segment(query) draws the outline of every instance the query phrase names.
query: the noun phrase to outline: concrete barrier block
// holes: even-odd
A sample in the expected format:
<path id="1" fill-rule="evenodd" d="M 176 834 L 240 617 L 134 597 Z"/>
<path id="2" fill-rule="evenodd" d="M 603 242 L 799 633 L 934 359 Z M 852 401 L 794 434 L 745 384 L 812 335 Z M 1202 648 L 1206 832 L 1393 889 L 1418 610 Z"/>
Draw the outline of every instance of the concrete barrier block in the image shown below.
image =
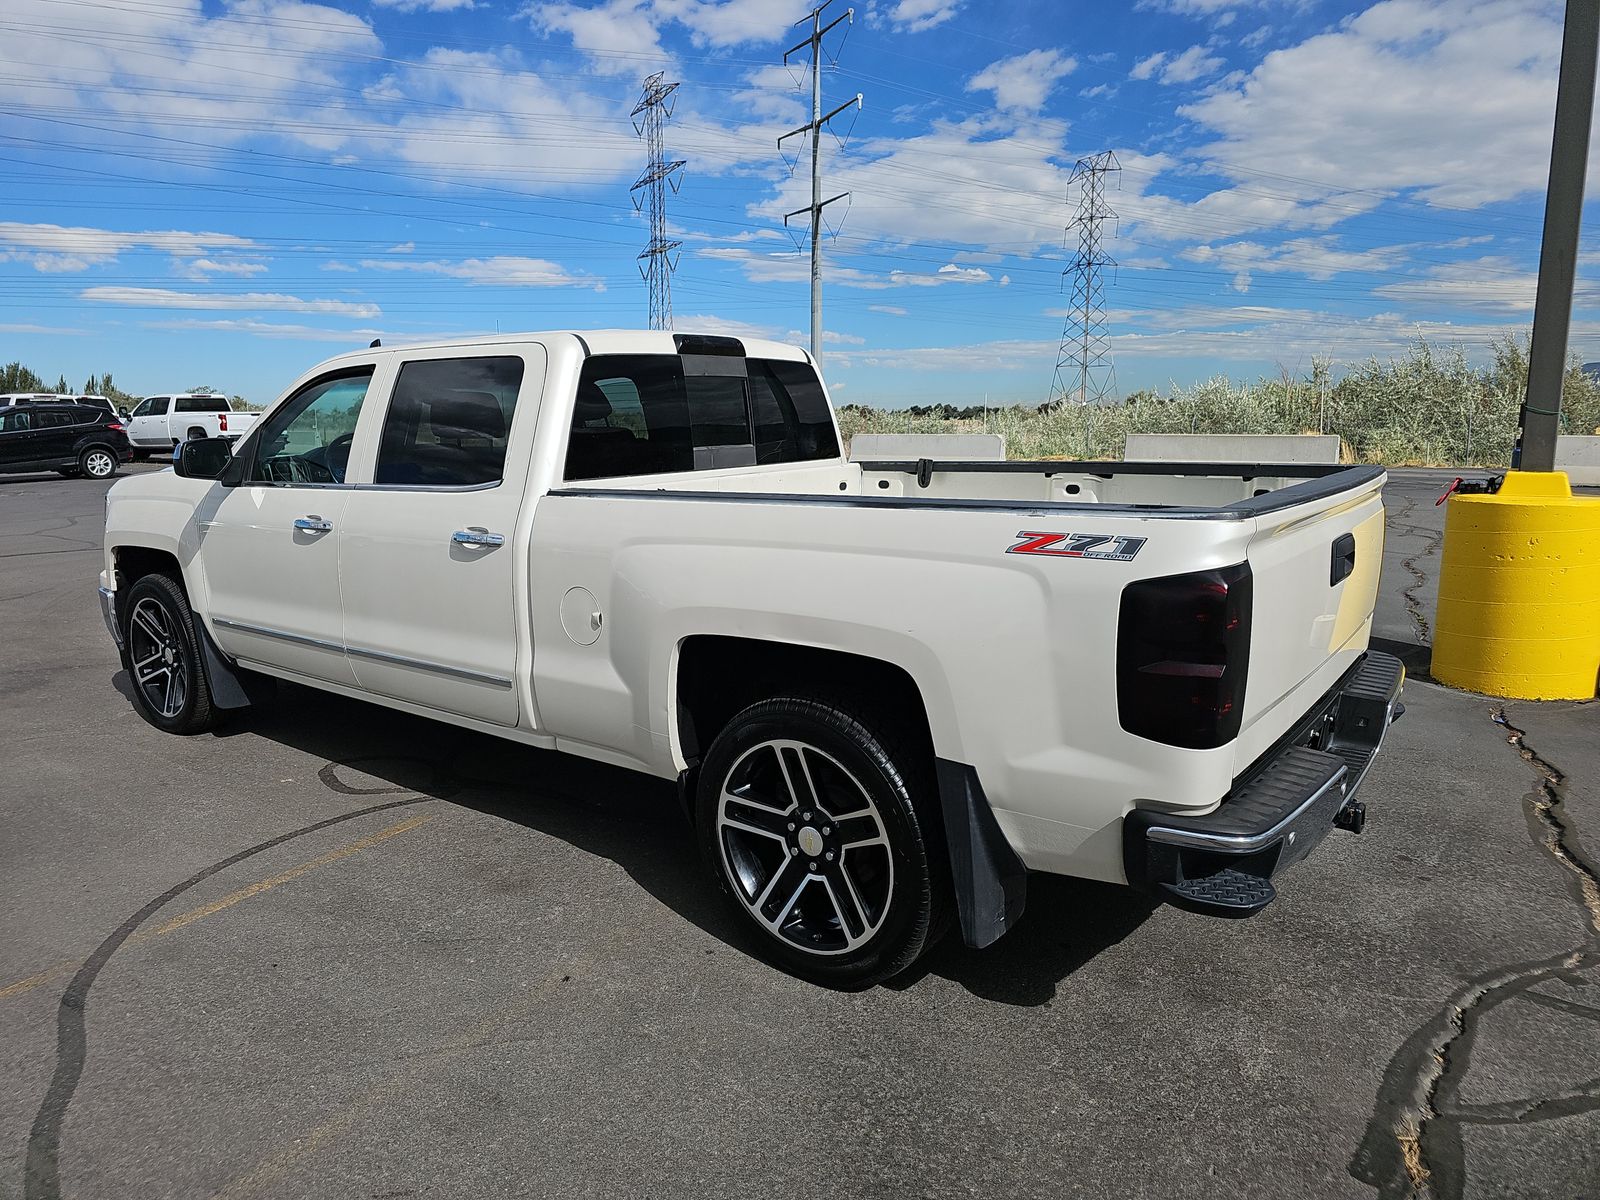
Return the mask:
<path id="1" fill-rule="evenodd" d="M 1600 486 L 1600 436 L 1557 436 L 1554 468 L 1567 472 L 1571 484 L 1583 486 Z"/>
<path id="2" fill-rule="evenodd" d="M 1340 459 L 1340 438 L 1336 435 L 1133 434 L 1128 434 L 1124 457 L 1126 461 L 1177 462 L 1224 462 L 1337 464 Z"/>
<path id="3" fill-rule="evenodd" d="M 859 434 L 851 439 L 849 455 L 851 461 L 897 462 L 924 459 L 967 461 L 1005 460 L 1005 438 L 1000 434 L 957 433 L 953 434 Z"/>

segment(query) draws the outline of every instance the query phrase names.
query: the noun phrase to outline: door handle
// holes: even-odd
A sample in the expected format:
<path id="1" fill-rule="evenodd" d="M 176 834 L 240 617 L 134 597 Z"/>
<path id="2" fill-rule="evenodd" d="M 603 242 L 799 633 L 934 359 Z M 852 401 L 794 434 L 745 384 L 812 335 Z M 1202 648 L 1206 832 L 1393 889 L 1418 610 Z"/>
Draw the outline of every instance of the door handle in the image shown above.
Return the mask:
<path id="1" fill-rule="evenodd" d="M 323 519 L 317 515 L 313 514 L 306 517 L 294 519 L 293 526 L 295 530 L 307 532 L 330 532 L 334 527 L 332 522 Z"/>
<path id="2" fill-rule="evenodd" d="M 483 546 L 498 546 L 503 544 L 505 540 L 504 535 L 497 533 L 492 533 L 477 527 L 472 527 L 466 530 L 457 530 L 452 535 L 452 542 L 457 544 Z"/>

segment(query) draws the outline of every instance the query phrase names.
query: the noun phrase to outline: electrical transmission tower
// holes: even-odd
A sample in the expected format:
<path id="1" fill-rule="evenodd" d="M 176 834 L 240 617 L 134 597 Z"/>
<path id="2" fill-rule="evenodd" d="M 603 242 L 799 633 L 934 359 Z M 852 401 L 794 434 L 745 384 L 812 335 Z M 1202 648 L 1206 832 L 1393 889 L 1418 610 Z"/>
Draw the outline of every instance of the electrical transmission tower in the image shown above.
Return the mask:
<path id="1" fill-rule="evenodd" d="M 812 121 L 781 136 L 778 140 L 780 148 L 786 139 L 808 132 L 811 140 L 811 183 L 812 197 L 810 205 L 785 215 L 784 221 L 786 228 L 790 218 L 805 213 L 810 214 L 811 350 L 813 359 L 820 364 L 822 335 L 821 272 L 821 214 L 824 207 L 846 197 L 850 193 L 841 193 L 826 200 L 821 199 L 820 150 L 820 133 L 832 119 L 853 106 L 859 109 L 862 103 L 861 94 L 824 115 L 821 108 L 820 69 L 821 45 L 823 37 L 842 22 L 853 22 L 853 7 L 825 26 L 821 22 L 822 13 L 834 0 L 827 0 L 796 25 L 811 24 L 812 30 L 808 38 L 785 51 L 783 59 L 786 66 L 791 56 L 805 49 L 810 49 Z"/>
<path id="2" fill-rule="evenodd" d="M 1111 150 L 1079 159 L 1067 184 L 1078 189 L 1078 207 L 1073 220 L 1067 227 L 1069 235 L 1075 228 L 1079 237 L 1077 254 L 1062 274 L 1071 278 L 1071 296 L 1064 328 L 1049 403 L 1070 400 L 1081 405 L 1098 404 L 1115 390 L 1115 373 L 1105 329 L 1105 287 L 1102 270 L 1117 264 L 1102 248 L 1102 224 L 1116 215 L 1105 200 L 1106 176 L 1121 169 Z"/>
<path id="3" fill-rule="evenodd" d="M 671 330 L 673 324 L 670 287 L 671 276 L 677 261 L 675 253 L 683 243 L 667 237 L 665 188 L 669 183 L 675 193 L 680 185 L 679 174 L 686 160 L 666 161 L 663 130 L 673 108 L 672 96 L 680 84 L 665 82 L 663 73 L 657 72 L 644 81 L 642 94 L 631 115 L 637 135 L 646 143 L 650 156 L 648 166 L 630 190 L 636 210 L 648 208 L 650 239 L 646 249 L 638 255 L 649 293 L 650 328 Z"/>

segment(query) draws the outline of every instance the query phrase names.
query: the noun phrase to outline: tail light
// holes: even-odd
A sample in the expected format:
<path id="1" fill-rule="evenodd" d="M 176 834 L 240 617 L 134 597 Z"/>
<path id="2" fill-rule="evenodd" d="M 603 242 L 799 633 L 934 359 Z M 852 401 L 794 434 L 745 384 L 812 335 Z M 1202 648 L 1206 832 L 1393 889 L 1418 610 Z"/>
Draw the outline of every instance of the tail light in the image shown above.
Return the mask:
<path id="1" fill-rule="evenodd" d="M 1252 600 L 1252 578 L 1248 563 L 1230 567 L 1136 582 L 1124 588 L 1120 606 L 1117 655 L 1117 696 L 1119 720 L 1123 730 L 1167 745 L 1208 750 L 1232 742 L 1240 730 L 1246 688 Z"/>
<path id="2" fill-rule="evenodd" d="M 123 432 L 125 428 L 124 425 L 119 422 L 114 421 L 107 424 L 105 428 L 112 431 Z"/>
<path id="3" fill-rule="evenodd" d="M 227 420 L 227 414 L 219 414 L 219 432 L 226 432 L 228 427 Z"/>

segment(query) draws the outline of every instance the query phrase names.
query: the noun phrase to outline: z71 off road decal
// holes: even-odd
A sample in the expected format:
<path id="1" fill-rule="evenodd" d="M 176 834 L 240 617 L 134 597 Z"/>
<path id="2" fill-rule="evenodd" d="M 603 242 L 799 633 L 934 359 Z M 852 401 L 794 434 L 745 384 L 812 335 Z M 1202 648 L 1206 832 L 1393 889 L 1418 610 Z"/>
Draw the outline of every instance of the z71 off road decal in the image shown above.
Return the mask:
<path id="1" fill-rule="evenodd" d="M 1016 535 L 1020 540 L 1006 550 L 1010 553 L 1116 561 L 1132 561 L 1147 540 L 1143 537 L 1032 532 L 1024 531 Z"/>

